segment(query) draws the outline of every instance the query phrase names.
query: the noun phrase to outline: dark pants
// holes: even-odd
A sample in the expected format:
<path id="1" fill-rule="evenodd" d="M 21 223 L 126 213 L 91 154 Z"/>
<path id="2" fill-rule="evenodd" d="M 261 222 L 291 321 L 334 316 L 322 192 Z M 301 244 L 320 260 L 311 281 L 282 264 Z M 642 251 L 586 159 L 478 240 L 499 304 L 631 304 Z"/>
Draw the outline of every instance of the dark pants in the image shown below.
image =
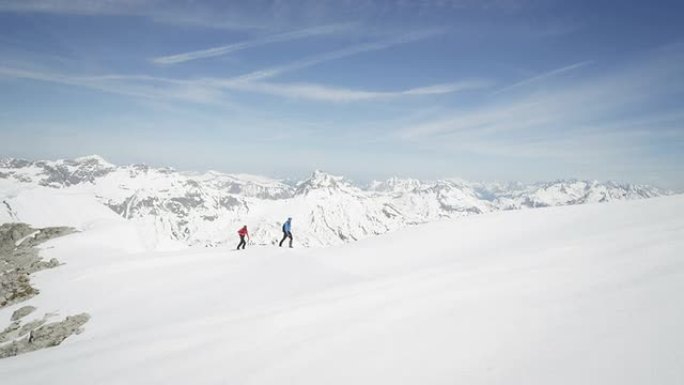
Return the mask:
<path id="1" fill-rule="evenodd" d="M 240 237 L 240 242 L 237 247 L 238 251 L 242 246 L 242 249 L 245 249 L 246 244 L 245 237 L 246 236 L 242 235 Z"/>
<path id="2" fill-rule="evenodd" d="M 279 246 L 282 247 L 283 242 L 288 238 L 289 238 L 289 246 L 290 248 L 294 247 L 292 245 L 293 240 L 292 233 L 290 232 L 283 232 L 283 234 L 284 234 L 282 239 L 280 242 Z"/>

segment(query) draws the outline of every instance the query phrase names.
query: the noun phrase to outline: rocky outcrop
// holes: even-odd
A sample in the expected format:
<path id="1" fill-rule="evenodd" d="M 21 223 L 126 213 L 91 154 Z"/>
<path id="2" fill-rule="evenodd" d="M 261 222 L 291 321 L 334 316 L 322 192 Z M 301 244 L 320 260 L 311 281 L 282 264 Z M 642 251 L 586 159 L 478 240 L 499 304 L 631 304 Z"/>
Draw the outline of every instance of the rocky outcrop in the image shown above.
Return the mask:
<path id="1" fill-rule="evenodd" d="M 28 299 L 39 293 L 39 291 L 31 286 L 28 273 L 26 273 L 15 270 L 0 274 L 0 308 L 18 302 Z"/>
<path id="2" fill-rule="evenodd" d="M 42 270 L 59 266 L 59 261 L 55 259 L 44 261 L 39 255 L 36 246 L 50 239 L 73 232 L 71 228 L 61 227 L 35 229 L 25 224 L 17 223 L 10 223 L 0 226 L 0 308 L 31 298 L 40 292 L 30 285 L 30 274 Z M 81 327 L 90 319 L 89 315 L 85 313 L 66 317 L 63 321 L 47 323 L 51 315 L 45 314 L 43 318 L 34 319 L 22 324 L 23 319 L 36 310 L 34 306 L 23 306 L 12 313 L 10 325 L 0 332 L 0 358 L 8 357 L 49 347 L 58 345 L 68 337 L 81 331 Z"/>
<path id="3" fill-rule="evenodd" d="M 32 306 L 25 306 L 13 312 L 12 316 L 11 317 L 11 321 L 16 321 L 30 314 L 34 311 L 36 310 L 36 308 Z"/>
<path id="4" fill-rule="evenodd" d="M 39 229 L 34 229 L 23 223 L 8 223 L 0 226 L 0 308 L 28 299 L 38 294 L 38 290 L 30 285 L 30 274 L 42 270 L 59 266 L 59 261 L 54 258 L 48 261 L 42 260 L 34 246 L 53 238 L 73 232 L 70 228 L 58 227 Z"/>
<path id="5" fill-rule="evenodd" d="M 57 346 L 70 336 L 74 334 L 78 334 L 82 331 L 82 327 L 91 317 L 86 313 L 83 313 L 66 317 L 64 320 L 45 324 L 48 314 L 42 319 L 38 319 L 30 322 L 22 326 L 19 320 L 11 323 L 4 331 L 0 332 L 0 358 L 5 358 L 49 347 Z"/>

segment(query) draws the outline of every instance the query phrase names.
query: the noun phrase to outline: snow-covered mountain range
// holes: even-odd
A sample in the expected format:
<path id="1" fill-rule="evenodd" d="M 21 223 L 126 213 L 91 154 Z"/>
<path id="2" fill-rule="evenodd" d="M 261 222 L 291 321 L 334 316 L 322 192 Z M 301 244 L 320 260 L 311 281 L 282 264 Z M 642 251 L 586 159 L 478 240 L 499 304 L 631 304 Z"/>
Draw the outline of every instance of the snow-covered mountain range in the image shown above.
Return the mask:
<path id="1" fill-rule="evenodd" d="M 26 222 L 37 226 L 66 225 L 81 227 L 98 220 L 124 220 L 138 222 L 149 230 L 151 242 L 180 241 L 185 244 L 211 246 L 235 242 L 235 233 L 242 224 L 247 224 L 254 242 L 261 244 L 275 244 L 280 236 L 280 225 L 285 218 L 292 217 L 296 244 L 307 246 L 322 246 L 338 244 L 392 231 L 409 225 L 494 211 L 656 197 L 669 193 L 653 186 L 568 180 L 536 184 L 501 184 L 473 183 L 457 180 L 425 181 L 395 178 L 360 186 L 340 177 L 316 171 L 307 179 L 296 183 L 249 175 L 232 175 L 212 171 L 204 173 L 180 172 L 170 168 L 154 168 L 144 165 L 116 166 L 96 155 L 71 160 L 35 161 L 8 158 L 0 160 L 0 222 Z"/>

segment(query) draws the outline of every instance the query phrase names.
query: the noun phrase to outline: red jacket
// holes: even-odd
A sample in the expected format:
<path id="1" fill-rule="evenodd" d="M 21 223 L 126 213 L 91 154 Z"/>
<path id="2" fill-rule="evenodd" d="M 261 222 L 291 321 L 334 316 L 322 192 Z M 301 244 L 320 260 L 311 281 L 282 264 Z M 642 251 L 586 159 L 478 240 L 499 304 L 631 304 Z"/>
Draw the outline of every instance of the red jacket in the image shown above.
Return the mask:
<path id="1" fill-rule="evenodd" d="M 248 231 L 246 226 L 242 228 L 238 231 L 238 234 L 241 236 L 246 236 L 248 235 Z"/>

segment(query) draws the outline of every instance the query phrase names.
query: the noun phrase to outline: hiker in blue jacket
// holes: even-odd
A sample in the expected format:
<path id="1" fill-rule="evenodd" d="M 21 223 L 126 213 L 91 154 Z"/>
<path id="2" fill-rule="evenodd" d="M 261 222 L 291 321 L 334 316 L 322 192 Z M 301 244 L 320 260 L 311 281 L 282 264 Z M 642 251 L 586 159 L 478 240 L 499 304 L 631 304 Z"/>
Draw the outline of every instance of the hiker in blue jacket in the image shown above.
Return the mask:
<path id="1" fill-rule="evenodd" d="M 288 218 L 285 222 L 282 227 L 283 235 L 283 237 L 279 245 L 281 248 L 283 243 L 288 237 L 289 239 L 289 246 L 290 248 L 294 247 L 292 245 L 293 239 L 291 231 L 291 224 L 292 218 Z"/>

